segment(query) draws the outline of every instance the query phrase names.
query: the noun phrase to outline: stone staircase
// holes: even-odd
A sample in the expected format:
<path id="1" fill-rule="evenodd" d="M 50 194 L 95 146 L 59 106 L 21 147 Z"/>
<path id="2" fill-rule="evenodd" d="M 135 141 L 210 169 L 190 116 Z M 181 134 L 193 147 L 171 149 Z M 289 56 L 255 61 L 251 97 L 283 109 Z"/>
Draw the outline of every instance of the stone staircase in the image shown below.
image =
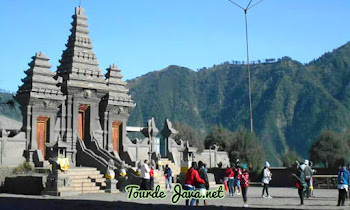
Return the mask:
<path id="1" fill-rule="evenodd" d="M 106 185 L 104 176 L 100 171 L 95 168 L 85 167 L 75 167 L 77 168 L 72 168 L 68 169 L 67 174 L 69 175 L 70 179 L 70 183 L 71 189 L 81 194 L 90 193 L 104 193 Z"/>
<path id="2" fill-rule="evenodd" d="M 162 165 L 163 169 L 161 170 L 156 170 L 154 171 L 155 175 L 155 185 L 159 184 L 160 185 L 160 189 L 165 190 L 165 180 L 164 173 L 165 165 L 168 164 L 172 171 L 172 176 L 174 181 L 172 184 L 176 182 L 176 178 L 180 173 L 180 167 L 176 166 L 172 161 L 166 158 L 161 158 Z"/>

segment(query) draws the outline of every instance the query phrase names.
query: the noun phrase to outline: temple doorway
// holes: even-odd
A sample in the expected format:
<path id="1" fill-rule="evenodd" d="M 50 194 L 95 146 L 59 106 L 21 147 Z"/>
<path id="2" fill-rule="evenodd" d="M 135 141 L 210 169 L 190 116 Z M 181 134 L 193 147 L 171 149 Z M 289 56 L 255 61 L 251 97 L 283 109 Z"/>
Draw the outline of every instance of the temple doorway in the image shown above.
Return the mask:
<path id="1" fill-rule="evenodd" d="M 78 131 L 79 139 L 83 140 L 89 136 L 90 115 L 89 110 L 89 105 L 85 104 L 81 104 L 79 105 L 78 120 Z"/>
<path id="2" fill-rule="evenodd" d="M 119 155 L 120 147 L 120 141 L 122 134 L 122 122 L 120 121 L 113 121 L 112 124 L 112 137 L 113 151 L 116 151 Z"/>
<path id="3" fill-rule="evenodd" d="M 49 117 L 45 116 L 39 116 L 37 117 L 36 128 L 36 138 L 37 142 L 38 150 L 41 150 L 43 157 L 45 157 L 46 151 L 46 142 L 49 141 Z"/>

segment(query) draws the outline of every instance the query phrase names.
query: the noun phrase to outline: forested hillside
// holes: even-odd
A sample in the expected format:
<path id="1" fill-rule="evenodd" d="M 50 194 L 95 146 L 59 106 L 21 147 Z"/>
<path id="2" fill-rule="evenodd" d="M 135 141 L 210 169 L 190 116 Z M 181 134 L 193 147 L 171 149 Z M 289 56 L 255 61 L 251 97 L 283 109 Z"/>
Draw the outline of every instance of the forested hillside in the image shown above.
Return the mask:
<path id="1" fill-rule="evenodd" d="M 327 129 L 342 131 L 350 127 L 350 44 L 346 44 L 330 53 L 324 55 L 308 64 L 304 65 L 287 57 L 272 62 L 252 64 L 252 90 L 254 130 L 262 142 L 268 157 L 278 164 L 282 154 L 288 151 L 295 151 L 303 157 L 307 157 L 312 142 L 322 130 Z M 160 71 L 152 72 L 132 80 L 128 81 L 130 92 L 137 105 L 130 118 L 129 125 L 142 125 L 149 117 L 155 117 L 158 127 L 162 127 L 164 119 L 176 120 L 187 124 L 202 132 L 208 131 L 212 126 L 219 125 L 234 131 L 242 127 L 249 128 L 249 110 L 247 73 L 245 66 L 234 62 L 226 62 L 220 65 L 195 71 L 180 66 L 170 66 Z"/>

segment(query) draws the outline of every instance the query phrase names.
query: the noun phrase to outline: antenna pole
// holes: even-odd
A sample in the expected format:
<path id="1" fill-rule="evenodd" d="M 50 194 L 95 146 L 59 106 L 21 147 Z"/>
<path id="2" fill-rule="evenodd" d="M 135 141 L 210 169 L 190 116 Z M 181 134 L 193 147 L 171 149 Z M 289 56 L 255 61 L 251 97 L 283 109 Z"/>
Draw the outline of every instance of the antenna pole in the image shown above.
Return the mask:
<path id="1" fill-rule="evenodd" d="M 232 0 L 227 0 L 244 11 L 245 17 L 245 21 L 246 39 L 246 43 L 247 61 L 248 81 L 249 89 L 249 105 L 250 123 L 250 129 L 253 134 L 253 118 L 252 99 L 252 91 L 250 66 L 249 55 L 249 48 L 248 29 L 248 21 L 247 16 L 248 10 L 262 2 L 264 0 L 261 0 L 251 6 L 252 0 L 250 0 L 246 8 L 244 9 L 243 7 L 236 3 Z"/>
<path id="2" fill-rule="evenodd" d="M 250 129 L 253 134 L 253 115 L 252 104 L 251 83 L 251 75 L 250 68 L 249 51 L 249 47 L 248 30 L 248 24 L 247 13 L 247 9 L 243 12 L 245 12 L 245 18 L 246 36 L 246 43 L 247 61 L 247 66 L 248 76 L 249 94 L 249 102 L 250 120 Z"/>

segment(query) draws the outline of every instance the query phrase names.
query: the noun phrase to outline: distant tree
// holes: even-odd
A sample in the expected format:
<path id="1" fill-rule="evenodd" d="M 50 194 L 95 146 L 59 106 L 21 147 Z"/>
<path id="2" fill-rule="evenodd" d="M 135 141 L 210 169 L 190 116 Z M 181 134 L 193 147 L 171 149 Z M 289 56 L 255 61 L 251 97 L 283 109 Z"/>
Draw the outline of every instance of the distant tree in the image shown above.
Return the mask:
<path id="1" fill-rule="evenodd" d="M 194 146 L 198 148 L 198 152 L 202 152 L 204 149 L 204 144 L 203 140 L 204 138 L 202 134 L 201 136 L 201 133 L 197 131 L 192 127 L 184 123 L 180 123 L 179 121 L 175 121 L 173 124 L 174 128 L 178 131 L 178 134 L 173 138 L 177 141 L 179 141 L 181 139 L 185 141 L 186 141 L 187 139 L 191 146 Z"/>
<path id="2" fill-rule="evenodd" d="M 341 135 L 332 131 L 328 130 L 324 130 L 319 136 L 313 144 L 312 144 L 310 152 L 310 159 L 315 163 L 323 163 L 325 167 L 329 168 L 336 167 L 349 161 L 349 144 L 341 138 Z"/>
<path id="3" fill-rule="evenodd" d="M 205 148 L 209 148 L 209 147 L 214 145 L 215 143 L 220 149 L 224 150 L 228 149 L 231 145 L 233 141 L 234 135 L 232 132 L 225 128 L 224 127 L 214 126 L 211 130 L 211 131 L 207 136 L 205 139 Z"/>
<path id="4" fill-rule="evenodd" d="M 231 147 L 228 149 L 230 160 L 235 160 L 238 158 L 244 162 L 246 162 L 251 171 L 256 172 L 262 169 L 265 160 L 265 156 L 263 147 L 262 147 L 261 143 L 255 134 L 246 130 L 247 129 L 241 129 L 234 133 L 234 138 Z"/>
<path id="5" fill-rule="evenodd" d="M 292 167 L 295 163 L 296 161 L 301 162 L 302 162 L 302 158 L 294 151 L 290 151 L 286 153 L 281 157 L 282 165 L 282 166 L 287 167 Z"/>

